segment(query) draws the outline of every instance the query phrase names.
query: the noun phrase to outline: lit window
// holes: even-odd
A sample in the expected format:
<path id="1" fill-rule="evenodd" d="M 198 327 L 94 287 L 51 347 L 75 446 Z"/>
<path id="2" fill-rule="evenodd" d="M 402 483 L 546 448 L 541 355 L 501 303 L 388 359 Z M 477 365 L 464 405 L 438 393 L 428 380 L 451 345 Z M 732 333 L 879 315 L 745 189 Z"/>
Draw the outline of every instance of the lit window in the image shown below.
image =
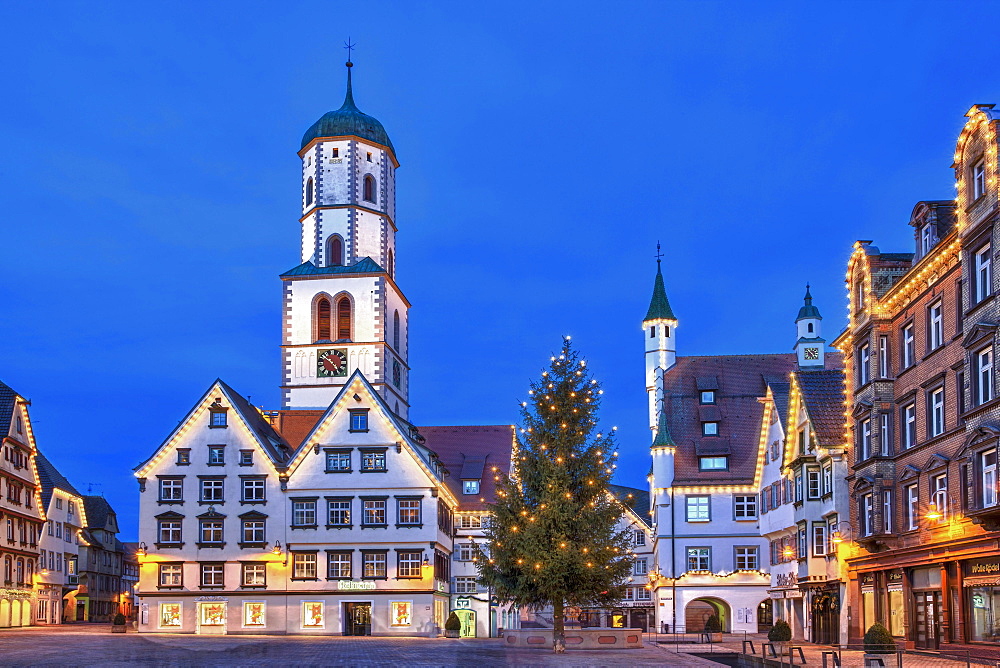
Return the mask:
<path id="1" fill-rule="evenodd" d="M 368 526 L 386 526 L 386 500 L 363 500 L 363 525 Z"/>
<path id="2" fill-rule="evenodd" d="M 706 522 L 710 521 L 710 496 L 706 495 L 688 495 L 686 498 L 686 520 L 689 522 Z"/>
<path id="3" fill-rule="evenodd" d="M 183 575 L 182 568 L 182 564 L 175 564 L 161 563 L 159 566 L 159 585 L 162 587 L 178 587 L 182 586 L 182 579 Z"/>
<path id="4" fill-rule="evenodd" d="M 351 526 L 351 499 L 337 499 L 328 501 L 328 525 L 334 527 Z"/>
<path id="5" fill-rule="evenodd" d="M 362 557 L 363 573 L 362 577 L 365 579 L 386 579 L 386 552 L 363 552 Z"/>
<path id="6" fill-rule="evenodd" d="M 190 465 L 190 449 L 177 449 L 177 459 L 176 463 L 179 465 Z"/>
<path id="7" fill-rule="evenodd" d="M 397 552 L 397 578 L 420 578 L 422 575 L 422 553 L 418 551 Z"/>
<path id="8" fill-rule="evenodd" d="M 326 472 L 349 472 L 352 470 L 351 465 L 351 450 L 326 450 Z"/>
<path id="9" fill-rule="evenodd" d="M 397 509 L 398 523 L 401 525 L 417 525 L 421 523 L 421 499 L 397 499 Z"/>
<path id="10" fill-rule="evenodd" d="M 707 470 L 726 470 L 728 467 L 728 458 L 724 456 L 704 456 L 699 458 L 699 469 L 704 471 Z"/>
<path id="11" fill-rule="evenodd" d="M 266 564 L 262 563 L 245 563 L 241 565 L 242 567 L 242 582 L 243 586 L 266 586 Z"/>
<path id="12" fill-rule="evenodd" d="M 470 495 L 478 494 L 480 486 L 480 480 L 463 480 L 463 494 Z"/>
<path id="13" fill-rule="evenodd" d="M 907 530 L 913 530 L 918 527 L 918 488 L 916 484 L 912 484 L 905 487 L 907 503 L 906 508 Z"/>
<path id="14" fill-rule="evenodd" d="M 941 474 L 931 478 L 931 502 L 936 505 L 938 511 L 942 516 L 939 521 L 943 522 L 947 520 L 948 510 L 948 485 L 947 474 Z"/>
<path id="15" fill-rule="evenodd" d="M 361 472 L 383 472 L 387 470 L 386 465 L 386 454 L 384 450 L 374 450 L 368 451 L 362 450 L 361 455 Z"/>

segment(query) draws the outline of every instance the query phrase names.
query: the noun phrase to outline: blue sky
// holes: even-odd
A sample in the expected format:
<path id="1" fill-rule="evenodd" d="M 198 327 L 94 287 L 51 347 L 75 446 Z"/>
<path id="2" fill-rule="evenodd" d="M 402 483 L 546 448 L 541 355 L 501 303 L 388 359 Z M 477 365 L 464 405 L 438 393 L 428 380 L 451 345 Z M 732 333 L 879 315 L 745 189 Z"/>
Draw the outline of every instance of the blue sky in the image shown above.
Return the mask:
<path id="1" fill-rule="evenodd" d="M 843 275 L 852 242 L 863 237 L 888 250 L 910 250 L 909 214 L 917 200 L 952 198 L 951 154 L 968 107 L 1000 100 L 1000 82 L 989 57 L 995 5 L 972 3 L 505 2 L 65 3 L 7 3 L 0 11 L 0 55 L 6 63 L 0 112 L 0 209 L 2 216 L 0 379 L 30 398 L 39 446 L 79 488 L 105 494 L 119 511 L 125 539 L 135 535 L 137 488 L 130 469 L 152 452 L 217 376 L 268 409 L 278 407 L 280 274 L 298 263 L 298 140 L 309 125 L 344 99 L 344 39 L 356 40 L 355 97 L 361 109 L 383 121 L 398 152 L 398 280 L 411 301 L 412 418 L 419 424 L 491 424 L 517 421 L 517 404 L 564 334 L 571 334 L 605 388 L 603 422 L 619 426 L 622 453 L 619 483 L 642 486 L 648 468 L 641 323 L 653 285 L 655 243 L 662 242 L 667 291 L 678 318 L 680 355 L 790 351 L 804 283 L 810 281 L 830 340 L 844 325 Z"/>

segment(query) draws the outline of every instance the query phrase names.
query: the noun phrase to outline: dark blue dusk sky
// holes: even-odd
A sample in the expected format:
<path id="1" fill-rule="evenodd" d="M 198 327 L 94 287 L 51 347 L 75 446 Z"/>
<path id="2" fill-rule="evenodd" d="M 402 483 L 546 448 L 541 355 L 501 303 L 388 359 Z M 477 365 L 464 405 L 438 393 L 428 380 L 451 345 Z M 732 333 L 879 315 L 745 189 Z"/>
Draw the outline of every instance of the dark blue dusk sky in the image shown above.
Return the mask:
<path id="1" fill-rule="evenodd" d="M 604 423 L 621 427 L 620 483 L 643 486 L 648 465 L 641 322 L 653 287 L 655 243 L 662 241 L 667 292 L 679 319 L 679 354 L 789 352 L 804 285 L 809 280 L 830 341 L 844 325 L 843 275 L 853 240 L 874 239 L 883 249 L 905 251 L 913 245 L 907 218 L 917 200 L 953 197 L 951 155 L 968 107 L 1000 100 L 994 57 L 996 5 L 986 3 L 536 2 L 490 3 L 333 2 L 7 3 L 0 11 L 2 78 L 0 192 L 2 223 L 0 378 L 30 399 L 39 447 L 82 490 L 106 494 L 120 514 L 125 539 L 135 536 L 137 489 L 130 470 L 155 449 L 217 376 L 267 408 L 278 408 L 280 273 L 298 264 L 299 139 L 309 125 L 344 99 L 344 39 L 355 39 L 355 97 L 361 109 L 383 121 L 398 152 L 398 281 L 411 301 L 412 419 L 418 424 L 491 424 L 517 421 L 517 401 L 568 333 L 605 384 Z"/>

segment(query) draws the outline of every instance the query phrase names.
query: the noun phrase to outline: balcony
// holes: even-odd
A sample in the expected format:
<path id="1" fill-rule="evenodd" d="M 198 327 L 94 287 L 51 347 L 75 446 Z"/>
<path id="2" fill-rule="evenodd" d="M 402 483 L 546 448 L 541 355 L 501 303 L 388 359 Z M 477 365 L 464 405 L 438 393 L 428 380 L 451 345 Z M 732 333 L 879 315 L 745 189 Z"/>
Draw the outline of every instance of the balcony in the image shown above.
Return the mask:
<path id="1" fill-rule="evenodd" d="M 973 523 L 981 525 L 986 531 L 996 531 L 1000 530 L 1000 503 L 996 503 L 991 506 L 983 506 L 980 500 L 977 507 L 968 509 L 965 514 Z"/>

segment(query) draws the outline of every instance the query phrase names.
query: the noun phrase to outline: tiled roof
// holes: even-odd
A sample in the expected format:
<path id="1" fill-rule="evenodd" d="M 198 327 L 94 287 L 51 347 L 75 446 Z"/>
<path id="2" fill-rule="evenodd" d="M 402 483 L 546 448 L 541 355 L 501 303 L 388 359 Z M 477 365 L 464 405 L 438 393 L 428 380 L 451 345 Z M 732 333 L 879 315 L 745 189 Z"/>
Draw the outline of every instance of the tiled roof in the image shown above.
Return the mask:
<path id="1" fill-rule="evenodd" d="M 669 419 L 671 432 L 677 445 L 675 460 L 675 484 L 700 484 L 713 483 L 752 484 L 755 475 L 763 406 L 758 400 L 766 395 L 765 377 L 780 376 L 787 378 L 789 373 L 798 367 L 794 353 L 781 354 L 678 357 L 675 365 L 664 373 L 664 407 Z M 707 454 L 729 454 L 729 467 L 727 471 L 699 472 L 698 451 Z M 698 379 L 717 379 L 716 406 L 699 406 Z M 719 436 L 702 437 L 702 413 L 710 409 L 718 414 Z"/>
<path id="2" fill-rule="evenodd" d="M 286 462 L 292 450 L 278 432 L 273 428 L 268 420 L 239 393 L 219 379 L 218 382 L 226 394 L 229 400 L 264 446 L 269 456 L 277 463 Z"/>
<path id="3" fill-rule="evenodd" d="M 297 450 L 303 441 L 309 434 L 326 411 L 322 409 L 296 409 L 292 410 L 279 410 L 275 429 L 285 440 L 293 450 Z"/>
<path id="4" fill-rule="evenodd" d="M 11 420 L 13 419 L 14 409 L 18 395 L 15 391 L 4 383 L 0 382 L 0 438 L 6 437 L 10 432 Z"/>
<path id="5" fill-rule="evenodd" d="M 652 518 L 650 514 L 650 495 L 648 490 L 617 485 L 609 485 L 608 490 L 612 495 L 625 505 L 629 507 L 647 526 L 651 525 Z"/>
<path id="6" fill-rule="evenodd" d="M 829 368 L 823 370 L 803 371 L 795 372 L 796 380 L 813 427 L 820 444 L 826 448 L 843 443 L 844 421 L 844 374 L 841 368 Z M 828 358 L 826 366 L 833 366 Z M 835 366 L 841 366 L 838 359 Z"/>
<path id="7" fill-rule="evenodd" d="M 97 528 L 102 529 L 106 527 L 109 515 L 114 512 L 109 503 L 104 497 L 93 495 L 84 495 L 82 498 L 86 515 L 87 529 L 93 529 Z"/>
<path id="8" fill-rule="evenodd" d="M 385 270 L 370 257 L 365 257 L 355 264 L 351 266 L 342 265 L 317 267 L 311 261 L 307 261 L 279 276 L 283 277 L 313 275 L 328 275 L 374 273 L 385 273 Z"/>
<path id="9" fill-rule="evenodd" d="M 83 496 L 73 486 L 52 464 L 41 452 L 37 452 L 35 460 L 38 473 L 42 496 L 43 508 L 48 512 L 53 489 L 57 488 L 77 496 Z"/>
<path id="10" fill-rule="evenodd" d="M 471 426 L 421 426 L 418 431 L 426 440 L 426 446 L 436 454 L 449 473 L 445 478 L 445 482 L 459 501 L 459 510 L 484 510 L 487 504 L 495 501 L 496 488 L 492 470 L 494 466 L 504 473 L 509 471 L 515 429 L 510 425 Z M 483 463 L 479 495 L 463 495 L 461 475 L 466 472 L 471 473 L 472 461 Z M 466 469 L 467 462 L 471 468 Z"/>
<path id="11" fill-rule="evenodd" d="M 668 300 L 665 290 L 663 278 L 658 261 L 657 272 L 654 282 L 654 289 L 650 304 L 646 315 L 644 321 L 660 319 L 676 319 Z"/>
<path id="12" fill-rule="evenodd" d="M 765 381 L 771 389 L 778 418 L 783 424 L 787 417 L 791 388 L 791 384 L 787 375 L 772 375 L 764 374 Z"/>

